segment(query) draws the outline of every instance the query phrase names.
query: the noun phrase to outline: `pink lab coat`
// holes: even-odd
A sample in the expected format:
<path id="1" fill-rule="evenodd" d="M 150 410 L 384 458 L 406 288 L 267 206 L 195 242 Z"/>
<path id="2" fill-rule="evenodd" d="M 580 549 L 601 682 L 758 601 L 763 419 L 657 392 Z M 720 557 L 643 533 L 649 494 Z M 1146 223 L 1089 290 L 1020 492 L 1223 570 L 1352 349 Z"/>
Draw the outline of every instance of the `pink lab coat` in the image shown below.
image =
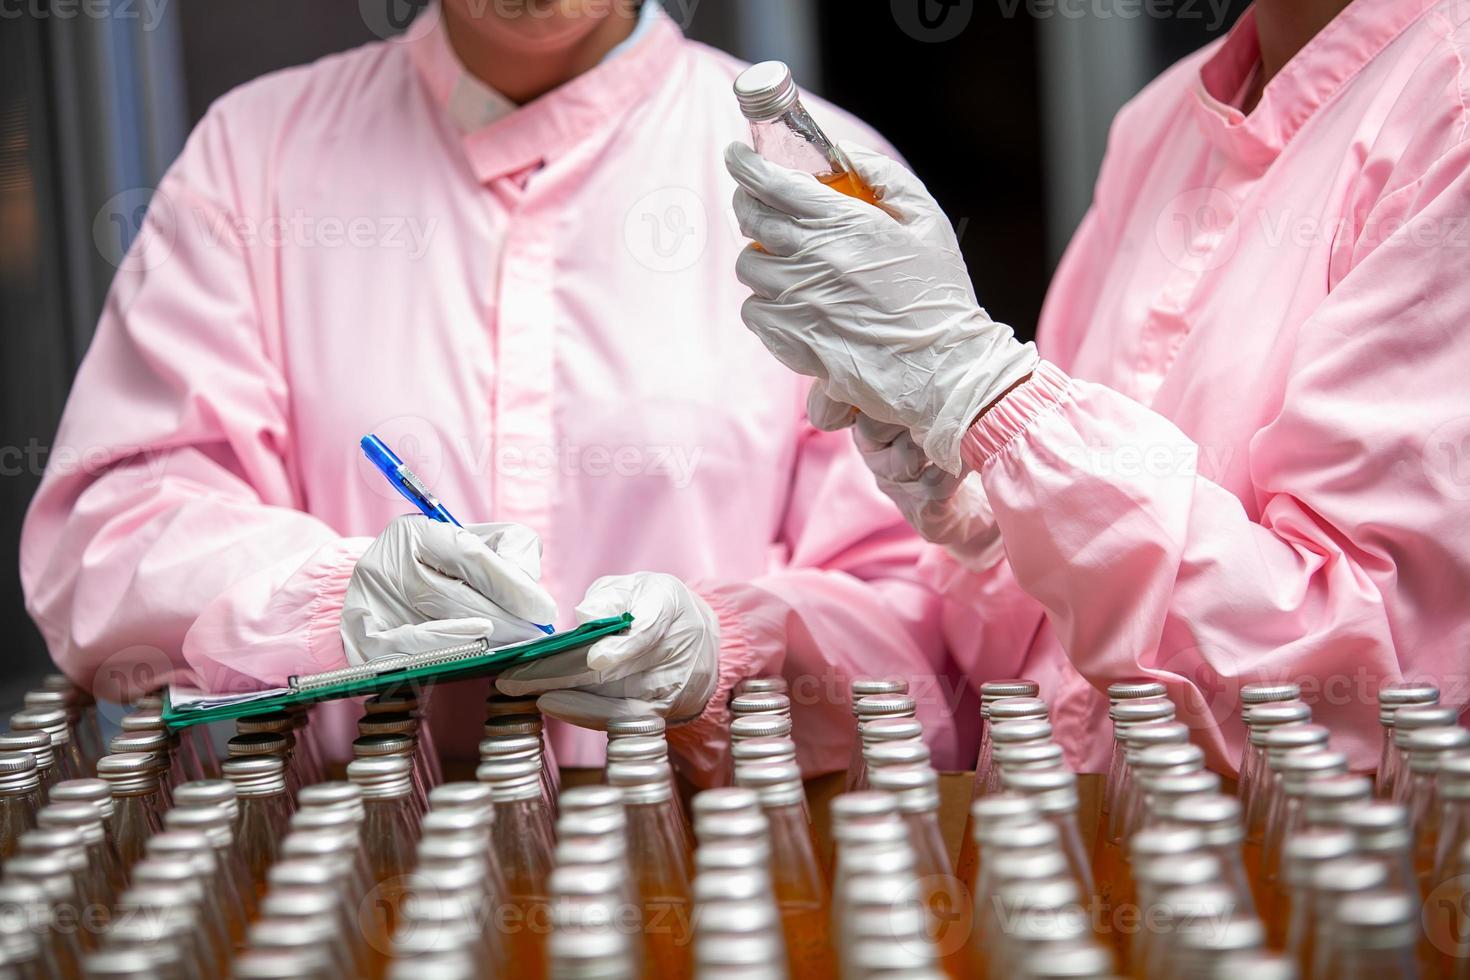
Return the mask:
<path id="1" fill-rule="evenodd" d="M 1234 107 L 1259 54 L 1249 11 L 1231 34 L 1166 72 L 1117 116 L 1091 209 L 1058 270 L 1039 327 L 1043 369 L 981 419 L 966 437 L 965 459 L 979 471 L 1004 540 L 1007 560 L 977 575 L 932 552 L 925 569 L 953 600 L 947 619 L 956 654 L 974 680 L 1013 675 L 1038 678 L 1072 766 L 1098 772 L 1109 748 L 1105 685 L 1141 673 L 1163 680 L 1216 768 L 1233 770 L 1242 744 L 1237 689 L 1252 680 L 1295 680 L 1356 768 L 1373 768 L 1379 747 L 1375 694 L 1381 684 L 1404 677 L 1438 681 L 1445 702 L 1464 706 L 1470 655 L 1470 123 L 1470 7 L 1458 2 L 1355 0 L 1272 80 L 1248 117 Z"/>
<path id="2" fill-rule="evenodd" d="M 647 569 L 675 574 L 695 585 L 720 616 L 722 667 L 716 707 L 741 676 L 783 672 L 793 681 L 801 761 L 809 772 L 846 767 L 852 738 L 845 681 L 857 673 L 910 674 L 922 696 L 921 714 L 941 765 L 957 758 L 948 708 L 958 677 L 943 650 L 936 594 L 918 578 L 920 544 L 876 488 L 846 434 L 819 434 L 804 419 L 804 386 L 767 355 L 738 319 L 744 291 L 731 272 L 743 241 L 728 210 L 733 186 L 720 160 L 724 146 L 749 132 L 730 92 L 738 61 L 686 39 L 664 13 L 625 50 L 554 92 L 467 133 L 455 128 L 449 101 L 464 97 L 460 68 L 431 10 L 406 41 L 378 43 L 261 79 L 229 94 L 210 110 L 157 190 L 141 235 L 116 278 L 56 439 L 69 465 L 52 464 L 27 518 L 20 561 L 29 606 L 61 668 L 85 686 L 133 694 L 171 673 L 218 691 L 249 690 L 345 664 L 338 629 L 344 592 L 356 560 L 389 519 L 409 509 L 357 450 L 364 432 L 384 436 L 462 520 L 524 522 L 544 539 L 543 580 L 561 605 L 561 626 L 595 577 Z M 483 683 L 439 691 L 432 714 L 441 747 L 473 754 L 482 716 Z M 696 779 L 721 772 L 719 710 L 675 736 Z M 561 763 L 600 763 L 602 735 L 558 726 L 551 737 Z M 884 144 L 869 128 L 816 99 L 812 110 L 835 135 Z"/>

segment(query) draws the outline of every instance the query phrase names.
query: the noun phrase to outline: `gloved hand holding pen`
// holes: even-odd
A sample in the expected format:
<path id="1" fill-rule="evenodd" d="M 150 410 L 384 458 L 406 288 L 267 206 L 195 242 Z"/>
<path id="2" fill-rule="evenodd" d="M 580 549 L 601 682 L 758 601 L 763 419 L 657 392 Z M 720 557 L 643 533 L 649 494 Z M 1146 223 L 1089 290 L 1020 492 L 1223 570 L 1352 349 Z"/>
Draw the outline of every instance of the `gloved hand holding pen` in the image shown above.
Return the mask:
<path id="1" fill-rule="evenodd" d="M 737 275 L 753 292 L 741 311 L 745 322 L 775 356 L 794 371 L 820 379 L 832 400 L 852 405 L 876 421 L 904 425 L 925 455 L 949 474 L 961 473 L 960 441 L 980 412 L 1032 372 L 1039 360 L 1033 345 L 1016 342 L 1011 328 L 993 321 L 978 304 L 949 221 L 918 179 L 895 161 L 857 146 L 842 146 L 864 183 L 879 193 L 882 209 L 835 191 L 806 174 L 773 165 L 739 142 L 726 149 L 726 166 L 739 185 L 733 204 L 742 232 L 766 247 L 744 249 L 737 262 Z"/>
<path id="2" fill-rule="evenodd" d="M 359 559 L 346 589 L 340 631 L 349 663 L 356 665 L 388 656 L 426 652 L 486 637 L 496 646 L 542 637 L 545 633 L 535 625 L 556 621 L 556 601 L 539 584 L 541 543 L 535 532 L 521 525 L 508 523 L 473 524 L 462 527 L 415 514 L 394 519 Z"/>

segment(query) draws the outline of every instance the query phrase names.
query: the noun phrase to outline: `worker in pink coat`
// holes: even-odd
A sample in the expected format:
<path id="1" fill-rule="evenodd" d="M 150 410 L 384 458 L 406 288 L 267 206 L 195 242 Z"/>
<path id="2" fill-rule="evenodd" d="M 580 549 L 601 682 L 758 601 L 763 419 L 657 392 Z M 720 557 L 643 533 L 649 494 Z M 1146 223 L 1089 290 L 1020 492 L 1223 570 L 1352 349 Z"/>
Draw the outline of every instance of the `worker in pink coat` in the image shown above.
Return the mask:
<path id="1" fill-rule="evenodd" d="M 1373 768 L 1380 739 L 1375 697 L 1380 685 L 1405 678 L 1438 682 L 1444 702 L 1464 706 L 1470 637 L 1470 62 L 1470 6 L 1445 0 L 1258 0 L 1228 35 L 1169 69 L 1117 115 L 1091 207 L 1052 281 L 1033 347 L 981 309 L 945 218 L 916 178 L 881 155 L 853 148 L 854 165 L 883 198 L 885 211 L 842 196 L 733 145 L 728 156 L 741 226 L 778 246 L 740 254 L 738 272 L 753 294 L 744 305 L 745 322 L 789 368 L 819 379 L 810 414 L 825 429 L 850 424 L 880 482 L 935 546 L 923 566 L 946 595 L 949 636 L 972 678 L 1011 674 L 1038 679 L 1071 765 L 1100 772 L 1108 757 L 1106 684 L 1140 675 L 1162 680 L 1215 768 L 1232 771 L 1240 754 L 1239 686 L 1255 680 L 1293 680 L 1357 768 Z"/>
<path id="2" fill-rule="evenodd" d="M 423 12 L 406 35 L 262 78 L 226 95 L 210 109 L 157 189 L 140 235 L 120 268 L 65 412 L 51 465 L 27 517 L 20 558 L 28 605 L 62 670 L 103 695 L 125 695 L 170 678 L 222 692 L 256 689 L 403 650 L 435 649 L 475 635 L 506 643 L 536 635 L 525 620 L 571 627 L 578 618 L 632 610 L 635 631 L 581 656 L 582 677 L 617 687 L 550 698 L 549 710 L 591 727 L 629 710 L 663 712 L 696 779 L 723 772 L 720 711 L 740 677 L 784 673 L 791 677 L 802 762 L 810 772 L 846 767 L 853 735 L 845 685 L 857 673 L 910 675 L 937 758 L 957 760 L 950 708 L 958 677 L 946 660 L 936 592 L 919 578 L 920 541 L 874 484 L 847 434 L 818 432 L 805 417 L 806 384 L 772 361 L 739 321 L 743 290 L 731 270 L 744 241 L 734 223 L 720 149 L 747 131 L 730 89 L 741 63 L 686 38 L 659 5 L 500 5 L 451 0 Z M 356 448 L 368 431 L 392 445 L 467 527 L 458 529 L 415 516 Z M 441 690 L 432 713 L 442 748 L 474 754 L 485 684 Z M 551 740 L 563 764 L 600 764 L 601 734 L 558 725 Z M 883 145 L 871 129 L 820 101 L 813 110 L 832 132 Z M 654 662 L 698 664 L 673 687 L 637 686 Z"/>

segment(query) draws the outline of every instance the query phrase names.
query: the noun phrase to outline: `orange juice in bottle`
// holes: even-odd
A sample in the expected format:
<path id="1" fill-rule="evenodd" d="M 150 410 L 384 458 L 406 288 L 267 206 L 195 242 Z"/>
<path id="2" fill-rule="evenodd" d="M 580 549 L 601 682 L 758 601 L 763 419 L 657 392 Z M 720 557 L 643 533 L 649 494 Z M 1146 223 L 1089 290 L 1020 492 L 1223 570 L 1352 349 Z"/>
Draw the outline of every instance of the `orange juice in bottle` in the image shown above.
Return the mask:
<path id="1" fill-rule="evenodd" d="M 742 112 L 750 122 L 753 149 L 771 162 L 809 173 L 825 184 L 842 193 L 877 205 L 878 195 L 863 183 L 841 150 L 825 134 L 804 107 L 788 66 L 780 61 L 765 61 L 747 68 L 735 81 L 734 90 Z"/>

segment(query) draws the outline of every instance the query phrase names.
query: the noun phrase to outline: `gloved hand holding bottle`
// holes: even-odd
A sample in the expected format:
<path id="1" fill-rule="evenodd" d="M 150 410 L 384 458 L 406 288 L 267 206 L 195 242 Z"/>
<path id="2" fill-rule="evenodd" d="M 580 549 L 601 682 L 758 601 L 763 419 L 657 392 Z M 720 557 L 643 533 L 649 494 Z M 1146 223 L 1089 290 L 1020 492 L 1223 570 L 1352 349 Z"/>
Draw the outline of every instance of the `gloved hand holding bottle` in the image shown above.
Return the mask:
<path id="1" fill-rule="evenodd" d="M 635 621 L 627 634 L 603 638 L 585 649 L 572 650 L 516 668 L 499 677 L 497 688 L 511 696 L 539 695 L 537 706 L 545 714 L 585 728 L 604 729 L 610 719 L 655 713 L 675 724 L 700 716 L 715 689 L 718 675 L 720 634 L 717 618 L 707 603 L 673 575 L 651 572 L 601 577 L 592 584 L 576 610 L 578 623 L 631 611 Z"/>
<path id="2" fill-rule="evenodd" d="M 808 415 L 815 427 L 829 432 L 852 425 L 854 441 L 880 489 L 893 501 L 908 523 L 926 540 L 944 547 L 957 562 L 976 572 L 994 565 L 1004 553 L 1000 532 L 977 473 L 972 472 L 963 477 L 952 475 L 929 460 L 915 443 L 909 430 L 902 425 L 878 422 L 829 397 L 820 381 L 812 386 L 808 399 Z"/>
<path id="3" fill-rule="evenodd" d="M 415 514 L 394 518 L 357 562 L 346 590 L 340 629 L 347 660 L 354 665 L 399 654 L 428 652 L 485 637 L 497 646 L 544 636 L 536 625 L 556 621 L 556 601 L 539 585 L 541 541 L 528 527 L 510 523 L 473 524 L 461 527 Z"/>
<path id="4" fill-rule="evenodd" d="M 977 302 L 950 223 L 918 178 L 890 159 L 854 145 L 842 148 L 864 184 L 877 192 L 882 208 L 834 191 L 807 174 L 777 166 L 738 142 L 726 149 L 726 166 L 739 185 L 733 204 L 742 232 L 765 246 L 743 250 L 736 274 L 753 292 L 741 311 L 745 322 L 775 356 L 794 371 L 821 379 L 831 400 L 852 405 L 876 421 L 904 425 L 927 457 L 950 474 L 961 473 L 960 439 L 981 412 L 1032 372 L 1039 360 L 1033 345 L 1018 343 L 1009 327 L 992 321 Z"/>

